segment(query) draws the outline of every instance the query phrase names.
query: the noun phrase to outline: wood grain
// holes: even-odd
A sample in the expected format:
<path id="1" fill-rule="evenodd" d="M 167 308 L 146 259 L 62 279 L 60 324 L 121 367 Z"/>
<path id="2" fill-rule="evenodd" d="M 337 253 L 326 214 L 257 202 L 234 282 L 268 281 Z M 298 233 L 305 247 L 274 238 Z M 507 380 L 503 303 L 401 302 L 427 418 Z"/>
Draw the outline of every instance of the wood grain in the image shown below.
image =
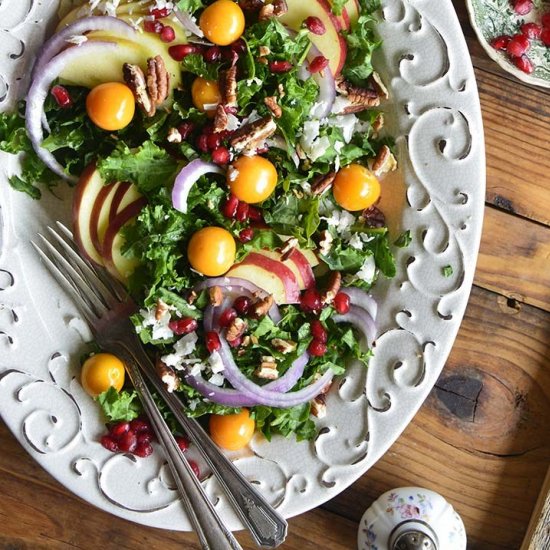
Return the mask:
<path id="1" fill-rule="evenodd" d="M 524 541 L 520 550 L 537 550 L 541 548 L 550 548 L 550 468 L 549 468 L 531 518 Z"/>

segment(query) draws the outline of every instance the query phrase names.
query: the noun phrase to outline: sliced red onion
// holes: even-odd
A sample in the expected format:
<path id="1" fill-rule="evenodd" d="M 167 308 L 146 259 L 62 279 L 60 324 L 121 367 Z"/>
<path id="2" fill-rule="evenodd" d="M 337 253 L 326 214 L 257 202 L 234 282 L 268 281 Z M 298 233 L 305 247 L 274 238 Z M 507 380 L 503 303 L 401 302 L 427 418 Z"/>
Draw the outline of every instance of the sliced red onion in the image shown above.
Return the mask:
<path id="1" fill-rule="evenodd" d="M 225 367 L 224 371 L 224 375 L 234 388 L 243 393 L 245 396 L 258 401 L 263 405 L 281 408 L 287 408 L 304 403 L 312 399 L 318 395 L 326 384 L 330 382 L 334 375 L 330 369 L 317 381 L 302 389 L 295 392 L 283 393 L 268 390 L 256 384 L 245 376 L 239 369 L 234 360 L 230 349 L 224 338 L 220 338 L 221 342 L 221 347 L 219 352 Z"/>
<path id="2" fill-rule="evenodd" d="M 311 73 L 308 68 L 311 61 L 317 57 L 322 55 L 315 45 L 312 44 L 308 54 L 307 59 L 298 70 L 298 77 L 303 80 L 306 80 L 312 76 L 319 87 L 319 93 L 317 100 L 310 113 L 310 118 L 322 119 L 327 117 L 331 113 L 334 102 L 336 98 L 336 84 L 331 70 L 328 66 L 320 72 Z"/>
<path id="3" fill-rule="evenodd" d="M 75 182 L 77 178 L 67 175 L 63 167 L 55 158 L 53 154 L 42 147 L 43 135 L 42 121 L 45 101 L 52 83 L 59 75 L 67 64 L 84 55 L 94 54 L 98 56 L 102 56 L 117 48 L 117 44 L 112 42 L 96 41 L 90 41 L 78 46 L 68 48 L 54 57 L 38 71 L 26 98 L 26 128 L 33 147 L 39 157 L 52 172 L 69 181 Z"/>
<path id="4" fill-rule="evenodd" d="M 362 308 L 368 312 L 374 322 L 377 316 L 377 309 L 378 307 L 376 301 L 368 293 L 361 289 L 356 287 L 347 287 L 342 289 L 339 291 L 349 296 L 351 304 L 358 306 Z"/>
<path id="5" fill-rule="evenodd" d="M 33 67 L 31 75 L 31 81 L 35 79 L 36 74 L 55 56 L 68 46 L 70 45 L 69 39 L 74 36 L 82 35 L 87 32 L 102 30 L 101 31 L 113 32 L 114 35 L 131 39 L 135 38 L 136 32 L 131 25 L 118 18 L 109 16 L 92 16 L 79 19 L 51 37 L 42 47 Z"/>
<path id="6" fill-rule="evenodd" d="M 237 295 L 248 295 L 255 294 L 264 297 L 268 295 L 268 293 L 250 281 L 241 278 L 233 277 L 218 277 L 214 278 L 208 278 L 203 281 L 194 287 L 195 293 L 215 286 L 219 286 L 230 291 L 232 294 L 234 290 Z M 269 315 L 271 319 L 275 324 L 279 323 L 282 318 L 277 304 L 273 303 L 273 304 L 269 311 Z"/>
<path id="7" fill-rule="evenodd" d="M 196 23 L 190 14 L 179 9 L 180 8 L 174 7 L 174 13 L 185 29 L 186 29 L 191 33 L 200 38 L 204 38 L 204 33 Z"/>
<path id="8" fill-rule="evenodd" d="M 184 213 L 187 213 L 187 201 L 190 190 L 200 177 L 208 173 L 223 174 L 224 170 L 214 163 L 206 162 L 200 159 L 195 159 L 186 165 L 179 173 L 175 181 L 172 192 L 172 201 L 174 208 Z"/>
<path id="9" fill-rule="evenodd" d="M 264 389 L 275 392 L 286 393 L 291 390 L 301 377 L 309 360 L 309 356 L 307 352 L 305 352 L 295 360 L 285 374 L 281 377 L 261 387 Z"/>
<path id="10" fill-rule="evenodd" d="M 338 314 L 333 316 L 332 320 L 337 323 L 341 323 L 345 322 L 353 325 L 366 337 L 368 346 L 371 347 L 376 337 L 376 329 L 375 324 L 370 314 L 365 310 L 358 306 L 352 305 L 349 312 L 345 314 Z"/>

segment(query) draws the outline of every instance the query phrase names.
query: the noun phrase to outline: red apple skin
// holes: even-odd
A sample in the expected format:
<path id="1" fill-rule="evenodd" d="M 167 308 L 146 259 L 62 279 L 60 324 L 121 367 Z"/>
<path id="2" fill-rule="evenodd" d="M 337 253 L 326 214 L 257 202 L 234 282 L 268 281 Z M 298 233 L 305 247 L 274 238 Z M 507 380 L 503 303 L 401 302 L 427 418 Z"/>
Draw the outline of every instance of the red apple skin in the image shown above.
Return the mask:
<path id="1" fill-rule="evenodd" d="M 305 288 L 307 289 L 315 286 L 315 278 L 310 264 L 304 255 L 297 249 L 293 249 L 286 260 L 293 262 L 298 269 L 302 279 Z"/>
<path id="2" fill-rule="evenodd" d="M 348 0 L 345 6 L 345 8 L 349 16 L 350 21 L 350 25 L 354 23 L 358 20 L 361 10 L 358 0 Z"/>
<path id="3" fill-rule="evenodd" d="M 105 202 L 111 199 L 111 195 L 116 196 L 120 183 L 114 183 L 113 184 L 105 185 L 98 194 L 93 206 L 92 213 L 90 217 L 90 235 L 92 243 L 98 254 L 101 255 L 102 247 L 99 231 L 100 218 L 102 210 L 105 206 Z M 110 221 L 109 214 L 106 222 Z"/>
<path id="4" fill-rule="evenodd" d="M 121 182 L 118 188 L 111 204 L 109 215 L 110 222 L 116 215 L 119 211 L 119 207 L 122 201 L 124 196 L 129 189 L 131 185 L 129 182 Z"/>
<path id="5" fill-rule="evenodd" d="M 85 234 L 89 233 L 90 221 L 97 198 L 103 189 L 103 185 L 98 185 L 95 163 L 92 163 L 84 170 L 79 179 L 75 188 L 72 207 L 73 235 L 77 245 L 84 257 L 98 265 L 103 265 L 100 254 L 95 249 L 90 236 Z M 88 212 L 85 211 L 85 207 L 91 204 Z"/>
<path id="6" fill-rule="evenodd" d="M 346 31 L 350 29 L 350 18 L 347 11 L 346 7 L 344 7 L 341 14 L 339 15 L 334 14 L 339 26 L 339 30 L 346 30 Z M 334 4 L 333 0 L 329 0 L 332 9 L 333 2 Z"/>
<path id="7" fill-rule="evenodd" d="M 295 303 L 299 302 L 300 295 L 300 291 L 298 283 L 294 275 L 290 269 L 281 262 L 267 257 L 259 253 L 250 252 L 241 263 L 235 265 L 234 267 L 250 265 L 258 267 L 274 274 L 282 281 L 286 295 L 286 303 Z M 231 269 L 227 275 L 230 276 Z"/>
<path id="8" fill-rule="evenodd" d="M 114 277 L 123 282 L 127 281 L 125 275 L 121 273 L 116 264 L 114 252 L 115 240 L 122 227 L 137 216 L 143 208 L 147 202 L 145 197 L 141 197 L 125 207 L 122 211 L 118 213 L 108 226 L 103 243 L 102 255 L 104 259 L 104 265 L 108 272 Z"/>

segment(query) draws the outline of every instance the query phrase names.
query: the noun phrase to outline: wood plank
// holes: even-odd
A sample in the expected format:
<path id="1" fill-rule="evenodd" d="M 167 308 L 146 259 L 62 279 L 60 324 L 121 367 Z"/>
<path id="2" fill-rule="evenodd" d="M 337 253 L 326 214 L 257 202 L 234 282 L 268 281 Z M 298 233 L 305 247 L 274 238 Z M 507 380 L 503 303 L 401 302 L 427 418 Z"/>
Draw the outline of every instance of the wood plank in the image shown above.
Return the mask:
<path id="1" fill-rule="evenodd" d="M 546 227 L 505 213 L 493 208 L 487 207 L 485 211 L 484 227 L 475 278 L 475 284 L 528 304 L 550 311 L 550 230 Z"/>
<path id="2" fill-rule="evenodd" d="M 541 491 L 533 512 L 521 550 L 537 550 L 541 548 L 550 548 L 550 468 L 542 485 Z"/>
<path id="3" fill-rule="evenodd" d="M 401 486 L 419 486 L 438 491 L 451 502 L 464 520 L 469 539 L 468 550 L 519 549 L 550 460 L 550 426 L 547 421 L 550 414 L 550 372 L 548 368 L 548 347 L 550 340 L 550 314 L 529 306 L 510 308 L 502 297 L 474 287 L 466 315 L 448 362 L 436 387 L 410 426 L 377 465 L 350 488 L 324 506 L 358 520 L 363 510 L 384 491 Z M 461 401 L 472 401 L 474 406 L 467 415 Z M 452 382 L 462 378 L 463 384 L 454 384 L 453 394 L 448 394 Z M 476 393 L 471 393 L 476 384 L 467 381 L 480 382 Z"/>
<path id="4" fill-rule="evenodd" d="M 39 467 L 14 438 L 4 424 L 0 421 L 0 484 L 2 491 L 0 502 L 0 548 L 23 550 L 77 549 L 94 550 L 101 548 L 133 549 L 140 548 L 161 548 L 165 550 L 201 550 L 194 534 L 160 530 L 134 524 L 94 508 L 70 493 Z M 356 522 L 324 510 L 318 509 L 288 521 L 290 526 L 287 541 L 281 548 L 288 550 L 317 550 L 324 547 L 333 550 L 345 550 L 355 547 L 357 527 Z M 245 550 L 258 549 L 248 533 L 240 532 L 235 534 Z"/>

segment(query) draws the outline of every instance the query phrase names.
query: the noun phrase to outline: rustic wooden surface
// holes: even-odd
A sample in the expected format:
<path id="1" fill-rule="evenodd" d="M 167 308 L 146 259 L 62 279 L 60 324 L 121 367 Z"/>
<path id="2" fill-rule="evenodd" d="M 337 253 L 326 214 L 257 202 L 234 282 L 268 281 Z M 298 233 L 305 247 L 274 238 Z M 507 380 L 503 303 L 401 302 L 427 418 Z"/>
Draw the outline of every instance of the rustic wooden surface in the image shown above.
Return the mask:
<path id="1" fill-rule="evenodd" d="M 415 485 L 435 490 L 451 501 L 464 520 L 471 550 L 519 549 L 550 462 L 550 173 L 550 91 L 524 85 L 504 72 L 483 53 L 469 24 L 463 0 L 454 0 L 475 66 L 484 117 L 488 171 L 485 224 L 475 284 L 459 336 L 439 382 L 410 426 L 378 464 L 346 491 L 322 507 L 290 520 L 290 532 L 284 550 L 355 549 L 357 524 L 364 510 L 384 491 L 398 486 Z M 3 425 L 0 423 L 0 548 L 5 549 L 80 548 L 128 548 L 199 549 L 194 535 L 162 531 L 138 526 L 98 511 L 68 492 L 36 465 Z M 246 549 L 255 548 L 249 536 L 239 532 L 238 538 Z"/>

